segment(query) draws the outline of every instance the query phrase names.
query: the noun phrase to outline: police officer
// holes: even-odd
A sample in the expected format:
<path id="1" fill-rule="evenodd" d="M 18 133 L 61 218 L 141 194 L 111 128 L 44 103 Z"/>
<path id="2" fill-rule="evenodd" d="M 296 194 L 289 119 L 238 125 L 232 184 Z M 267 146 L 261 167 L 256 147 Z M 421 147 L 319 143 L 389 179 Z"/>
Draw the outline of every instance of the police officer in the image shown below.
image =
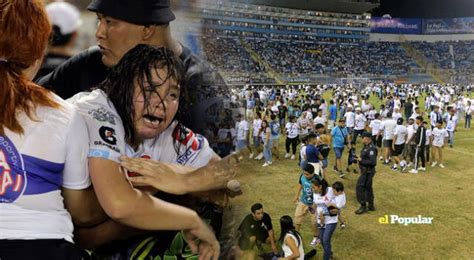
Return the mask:
<path id="1" fill-rule="evenodd" d="M 359 163 L 359 166 L 361 170 L 361 174 L 359 178 L 357 183 L 356 190 L 357 199 L 361 206 L 355 213 L 357 214 L 361 214 L 365 213 L 369 210 L 374 211 L 374 198 L 372 184 L 372 180 L 375 174 L 375 169 L 377 161 L 377 149 L 372 143 L 371 134 L 367 132 L 362 133 L 364 148 L 362 149 L 360 157 L 356 157 L 356 159 Z"/>

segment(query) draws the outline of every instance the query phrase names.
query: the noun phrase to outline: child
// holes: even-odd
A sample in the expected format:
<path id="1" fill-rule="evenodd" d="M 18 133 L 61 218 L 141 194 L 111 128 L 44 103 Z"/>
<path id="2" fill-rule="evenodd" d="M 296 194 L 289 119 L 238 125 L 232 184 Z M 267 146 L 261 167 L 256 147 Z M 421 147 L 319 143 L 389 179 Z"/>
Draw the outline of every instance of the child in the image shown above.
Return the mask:
<path id="1" fill-rule="evenodd" d="M 431 167 L 435 167 L 439 162 L 439 168 L 446 168 L 443 164 L 442 157 L 442 149 L 446 145 L 449 135 L 446 129 L 442 128 L 443 122 L 444 121 L 440 120 L 436 122 L 436 127 L 433 129 L 431 138 L 433 163 L 432 162 Z"/>
<path id="2" fill-rule="evenodd" d="M 352 146 L 349 150 L 348 155 L 348 159 L 346 171 L 349 172 L 350 172 L 350 167 L 353 163 L 354 164 L 357 166 L 357 160 L 355 158 L 357 157 L 356 152 L 355 146 Z M 358 174 L 358 172 L 354 167 L 353 172 L 353 173 Z"/>
<path id="3" fill-rule="evenodd" d="M 345 228 L 345 223 L 342 217 L 342 210 L 345 206 L 346 202 L 346 196 L 344 190 L 344 186 L 342 182 L 336 181 L 338 182 L 333 183 L 332 188 L 333 193 L 334 197 L 333 197 L 332 201 L 336 206 L 339 210 L 339 220 L 341 228 Z"/>

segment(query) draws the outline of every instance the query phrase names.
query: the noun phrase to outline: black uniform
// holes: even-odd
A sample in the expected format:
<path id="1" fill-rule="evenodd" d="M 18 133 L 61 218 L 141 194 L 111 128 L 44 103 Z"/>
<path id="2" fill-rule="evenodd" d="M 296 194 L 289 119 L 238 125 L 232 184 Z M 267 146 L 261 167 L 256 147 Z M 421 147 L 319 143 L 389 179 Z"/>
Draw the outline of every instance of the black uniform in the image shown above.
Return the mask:
<path id="1" fill-rule="evenodd" d="M 370 208 L 373 208 L 374 198 L 372 184 L 372 180 L 375 174 L 375 168 L 377 161 L 377 148 L 371 143 L 364 146 L 361 152 L 360 160 L 359 165 L 361 172 L 361 174 L 358 180 L 356 188 L 356 193 L 358 202 L 360 203 L 362 207 L 366 207 L 367 202 Z"/>

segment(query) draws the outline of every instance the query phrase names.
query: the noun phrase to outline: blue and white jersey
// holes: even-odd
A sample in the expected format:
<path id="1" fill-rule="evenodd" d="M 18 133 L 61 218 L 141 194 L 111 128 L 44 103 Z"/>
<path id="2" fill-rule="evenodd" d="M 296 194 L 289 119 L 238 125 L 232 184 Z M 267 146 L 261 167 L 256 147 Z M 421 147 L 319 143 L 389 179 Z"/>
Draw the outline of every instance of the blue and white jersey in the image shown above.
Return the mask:
<path id="1" fill-rule="evenodd" d="M 85 189 L 91 185 L 87 165 L 88 137 L 85 124 L 81 116 L 76 112 L 72 106 L 55 95 L 54 100 L 62 106 L 58 109 L 47 107 L 38 107 L 34 113 L 37 120 L 33 121 L 24 113 L 20 113 L 17 117 L 24 130 L 24 134 L 17 134 L 5 128 L 5 134 L 0 136 L 0 239 L 65 239 L 72 242 L 73 225 L 70 214 L 65 209 L 61 192 L 62 187 L 75 190 Z"/>
<path id="2" fill-rule="evenodd" d="M 73 103 L 83 117 L 86 123 L 90 138 L 89 143 L 89 151 L 88 156 L 91 158 L 102 158 L 118 162 L 120 156 L 125 155 L 129 157 L 141 157 L 171 163 L 175 163 L 192 167 L 197 169 L 208 164 L 214 153 L 206 138 L 187 129 L 182 133 L 173 132 L 178 122 L 173 122 L 166 130 L 157 137 L 152 139 L 146 139 L 136 151 L 125 142 L 125 133 L 122 121 L 113 105 L 102 90 L 95 90 L 89 93 L 79 93 L 67 101 Z M 186 138 L 178 138 L 179 133 Z M 178 143 L 177 139 L 183 139 Z"/>

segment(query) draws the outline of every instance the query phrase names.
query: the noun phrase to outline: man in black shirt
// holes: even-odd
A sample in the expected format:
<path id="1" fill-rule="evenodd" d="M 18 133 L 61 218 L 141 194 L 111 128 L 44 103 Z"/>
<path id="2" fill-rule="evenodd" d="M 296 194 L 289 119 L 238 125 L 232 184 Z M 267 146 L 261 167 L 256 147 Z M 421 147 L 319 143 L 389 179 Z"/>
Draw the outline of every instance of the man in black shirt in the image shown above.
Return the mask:
<path id="1" fill-rule="evenodd" d="M 205 118 L 205 107 L 216 103 L 211 103 L 197 97 L 206 97 L 215 100 L 214 95 L 207 95 L 213 91 L 210 87 L 223 84 L 221 79 L 217 78 L 207 65 L 192 54 L 190 50 L 182 45 L 172 36 L 169 23 L 176 18 L 171 10 L 169 0 L 93 0 L 87 10 L 97 13 L 98 23 L 96 34 L 98 46 L 92 47 L 74 56 L 58 67 L 51 73 L 38 80 L 38 84 L 55 91 L 60 96 L 66 99 L 82 91 L 87 91 L 101 83 L 108 76 L 109 68 L 117 64 L 126 53 L 138 44 L 146 44 L 169 49 L 182 60 L 185 67 L 185 84 L 181 88 L 183 100 L 180 100 L 181 107 L 178 116 L 183 124 L 195 132 L 202 133 L 199 129 L 203 129 L 206 125 Z M 195 197 L 186 195 L 180 196 L 161 193 L 156 196 L 167 201 L 189 207 L 197 211 L 200 216 L 209 219 L 217 237 L 222 224 L 222 209 L 218 206 Z M 133 246 L 140 243 L 141 238 L 130 238 L 121 245 L 114 243 L 102 251 L 106 255 L 114 254 L 127 259 Z M 159 256 L 167 249 L 175 237 L 176 232 L 160 232 L 154 233 L 159 239 Z"/>
<path id="2" fill-rule="evenodd" d="M 254 249 L 255 245 L 259 249 L 261 249 L 261 245 L 269 242 L 274 253 L 277 253 L 277 250 L 275 242 L 275 238 L 271 221 L 271 217 L 263 211 L 263 204 L 257 203 L 251 206 L 251 211 L 252 213 L 246 216 L 241 223 L 238 229 L 240 231 L 239 244 L 240 249 L 246 251 L 251 255 L 247 256 L 252 259 L 255 258 Z"/>
<path id="3" fill-rule="evenodd" d="M 173 36 L 169 24 L 176 18 L 169 7 L 169 0 L 124 0 L 119 3 L 113 0 L 95 0 L 88 6 L 88 10 L 97 13 L 98 23 L 96 34 L 98 46 L 91 47 L 68 60 L 49 74 L 38 80 L 38 84 L 52 90 L 64 100 L 80 92 L 87 91 L 96 86 L 104 80 L 108 74 L 108 68 L 116 65 L 126 52 L 139 44 L 147 44 L 160 47 L 166 47 L 182 60 L 185 66 L 186 94 L 185 107 L 179 112 L 186 116 L 181 122 L 195 132 L 205 127 L 204 116 L 204 110 L 200 105 L 212 105 L 202 100 L 197 100 L 199 96 L 207 96 L 206 92 L 211 92 L 210 86 L 223 85 L 223 80 L 214 73 L 206 63 L 199 60 L 190 50 L 179 43 Z"/>

